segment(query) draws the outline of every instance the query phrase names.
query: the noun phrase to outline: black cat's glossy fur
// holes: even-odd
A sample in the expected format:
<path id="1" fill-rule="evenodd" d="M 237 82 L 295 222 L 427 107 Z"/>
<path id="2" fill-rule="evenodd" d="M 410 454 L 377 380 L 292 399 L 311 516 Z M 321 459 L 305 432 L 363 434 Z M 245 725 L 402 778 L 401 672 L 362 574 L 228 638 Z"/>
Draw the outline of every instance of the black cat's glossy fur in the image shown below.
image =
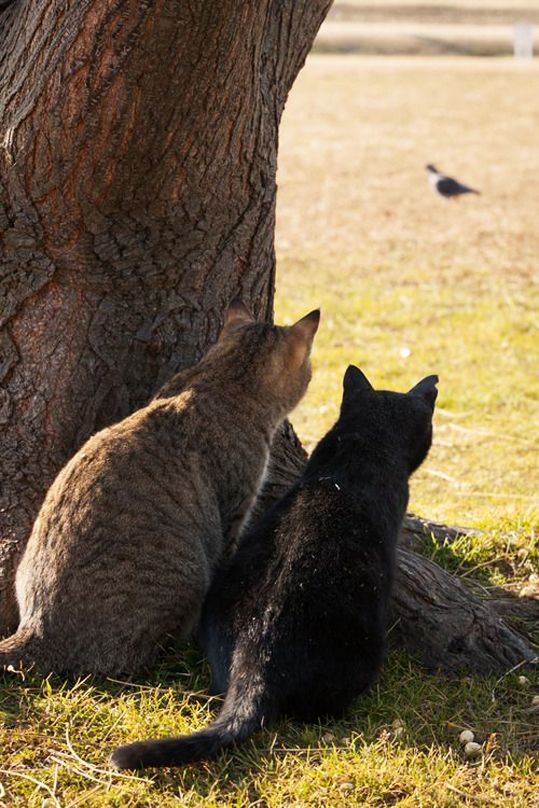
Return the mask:
<path id="1" fill-rule="evenodd" d="M 307 721 L 343 714 L 355 697 L 370 687 L 381 668 L 385 648 L 386 610 L 390 593 L 399 528 L 408 503 L 408 477 L 422 462 L 430 449 L 437 376 L 427 377 L 406 394 L 374 390 L 362 372 L 350 365 L 345 375 L 343 400 L 339 420 L 315 449 L 300 480 L 243 539 L 230 565 L 215 579 L 204 608 L 199 638 L 212 666 L 213 690 L 226 693 L 223 709 L 212 726 L 188 736 L 132 744 L 116 749 L 111 762 L 120 769 L 179 765 L 210 757 L 253 734 L 283 714 Z"/>

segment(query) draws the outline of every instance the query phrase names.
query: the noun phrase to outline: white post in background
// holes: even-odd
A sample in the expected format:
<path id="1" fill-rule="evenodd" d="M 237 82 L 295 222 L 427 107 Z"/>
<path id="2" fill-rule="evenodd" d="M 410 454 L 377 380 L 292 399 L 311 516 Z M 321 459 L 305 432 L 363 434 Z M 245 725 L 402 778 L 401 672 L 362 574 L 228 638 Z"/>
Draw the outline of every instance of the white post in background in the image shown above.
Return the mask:
<path id="1" fill-rule="evenodd" d="M 523 22 L 519 22 L 513 26 L 514 38 L 514 57 L 520 59 L 533 59 L 533 28 L 531 24 Z"/>

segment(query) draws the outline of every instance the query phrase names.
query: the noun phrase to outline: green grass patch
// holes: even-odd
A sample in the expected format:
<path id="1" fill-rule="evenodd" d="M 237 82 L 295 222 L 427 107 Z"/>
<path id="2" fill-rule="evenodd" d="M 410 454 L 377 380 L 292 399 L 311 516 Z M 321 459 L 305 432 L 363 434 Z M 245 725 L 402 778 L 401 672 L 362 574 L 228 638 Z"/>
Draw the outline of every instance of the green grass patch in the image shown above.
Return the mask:
<path id="1" fill-rule="evenodd" d="M 393 654 L 378 684 L 368 696 L 357 701 L 355 709 L 346 720 L 309 726 L 282 722 L 232 754 L 226 754 L 214 762 L 133 778 L 118 775 L 107 769 L 107 755 L 117 743 L 149 735 L 185 732 L 206 724 L 220 704 L 201 695 L 208 682 L 204 668 L 191 651 L 193 674 L 182 677 L 186 656 L 169 657 L 168 666 L 143 683 L 123 684 L 91 678 L 74 683 L 27 678 L 17 682 L 18 697 L 16 709 L 12 697 L 14 686 L 9 676 L 0 681 L 0 695 L 9 705 L 2 714 L 0 738 L 9 763 L 0 777 L 6 804 L 32 807 L 46 804 L 108 806 L 192 805 L 229 806 L 262 805 L 426 805 L 457 806 L 480 799 L 492 804 L 522 806 L 532 797 L 534 784 L 538 784 L 532 728 L 529 717 L 530 690 L 520 687 L 516 672 L 499 680 L 466 678 L 452 681 L 431 677 L 417 669 L 404 655 Z M 466 762 L 457 736 L 464 728 L 471 728 L 485 748 L 482 758 L 474 763 Z M 180 672 L 174 682 L 167 683 L 171 664 Z"/>

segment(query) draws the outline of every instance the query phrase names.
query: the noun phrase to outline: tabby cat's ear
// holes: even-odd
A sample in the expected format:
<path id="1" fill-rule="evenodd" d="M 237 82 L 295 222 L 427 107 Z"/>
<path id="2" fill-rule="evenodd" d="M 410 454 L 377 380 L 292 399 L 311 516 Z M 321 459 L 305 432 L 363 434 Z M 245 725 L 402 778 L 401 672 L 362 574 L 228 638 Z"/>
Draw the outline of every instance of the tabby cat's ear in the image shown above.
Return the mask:
<path id="1" fill-rule="evenodd" d="M 225 313 L 223 329 L 225 329 L 242 323 L 253 322 L 254 318 L 250 311 L 240 299 L 236 298 L 229 306 Z"/>
<path id="2" fill-rule="evenodd" d="M 320 310 L 316 309 L 306 315 L 295 323 L 291 328 L 292 332 L 306 341 L 310 341 L 312 343 L 320 322 Z"/>
<path id="3" fill-rule="evenodd" d="M 407 394 L 410 395 L 421 398 L 429 405 L 433 411 L 438 392 L 436 385 L 439 380 L 437 375 L 431 375 L 426 377 L 413 387 Z"/>
<path id="4" fill-rule="evenodd" d="M 357 367 L 353 365 L 349 365 L 345 373 L 343 381 L 343 389 L 344 397 L 358 391 L 371 391 L 374 389 L 364 373 Z"/>
<path id="5" fill-rule="evenodd" d="M 290 327 L 289 333 L 292 344 L 295 363 L 300 366 L 304 363 L 312 348 L 312 343 L 320 322 L 320 310 L 316 309 L 303 317 Z"/>

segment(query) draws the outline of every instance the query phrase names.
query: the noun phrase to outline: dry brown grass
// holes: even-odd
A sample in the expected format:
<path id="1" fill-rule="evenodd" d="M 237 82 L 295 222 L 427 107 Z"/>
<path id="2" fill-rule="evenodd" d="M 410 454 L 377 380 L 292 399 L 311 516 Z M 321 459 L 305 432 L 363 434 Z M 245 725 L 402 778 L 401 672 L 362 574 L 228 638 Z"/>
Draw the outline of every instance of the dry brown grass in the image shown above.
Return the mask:
<path id="1" fill-rule="evenodd" d="M 386 260 L 393 248 L 416 262 L 425 258 L 447 265 L 479 264 L 493 277 L 513 285 L 512 274 L 529 276 L 539 271 L 539 184 L 538 180 L 539 61 L 524 64 L 509 60 L 376 58 L 372 57 L 311 56 L 289 99 L 281 130 L 280 153 L 278 247 L 303 251 L 315 248 L 347 250 L 368 246 L 371 261 Z M 482 190 L 484 198 L 445 204 L 428 193 L 422 166 L 431 160 Z"/>

